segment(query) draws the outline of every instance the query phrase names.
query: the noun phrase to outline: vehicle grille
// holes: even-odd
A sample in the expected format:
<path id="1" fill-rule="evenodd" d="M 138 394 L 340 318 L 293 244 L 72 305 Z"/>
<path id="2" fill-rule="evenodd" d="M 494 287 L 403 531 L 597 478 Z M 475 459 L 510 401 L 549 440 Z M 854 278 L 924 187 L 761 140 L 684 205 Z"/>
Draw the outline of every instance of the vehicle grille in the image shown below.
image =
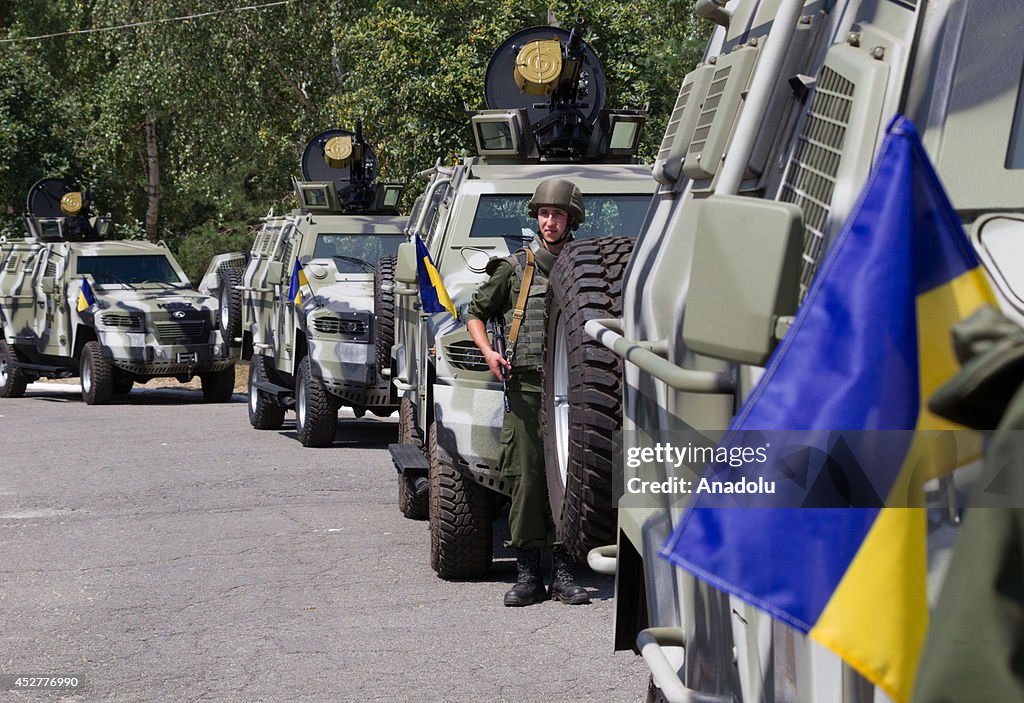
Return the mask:
<path id="1" fill-rule="evenodd" d="M 460 369 L 472 371 L 487 371 L 488 367 L 484 359 L 482 354 L 472 340 L 463 340 L 445 346 L 445 352 L 450 364 L 455 367 Z"/>
<path id="2" fill-rule="evenodd" d="M 206 320 L 183 320 L 181 321 L 161 321 L 155 323 L 156 336 L 158 341 L 163 344 L 184 344 L 205 343 L 207 339 Z"/>
<path id="3" fill-rule="evenodd" d="M 826 66 L 816 87 L 808 114 L 780 194 L 780 199 L 797 205 L 802 209 L 805 222 L 804 246 L 800 277 L 800 301 L 804 298 L 819 265 L 824 244 L 826 228 L 853 100 L 854 84 L 830 68 Z"/>
<path id="4" fill-rule="evenodd" d="M 143 318 L 141 314 L 125 313 L 103 313 L 100 318 L 100 322 L 104 328 L 113 329 L 142 331 L 143 327 Z"/>
<path id="5" fill-rule="evenodd" d="M 351 335 L 365 335 L 367 331 L 366 323 L 360 320 L 346 319 L 330 316 L 316 318 L 312 323 L 313 327 L 318 333 L 334 335 L 342 334 Z"/>

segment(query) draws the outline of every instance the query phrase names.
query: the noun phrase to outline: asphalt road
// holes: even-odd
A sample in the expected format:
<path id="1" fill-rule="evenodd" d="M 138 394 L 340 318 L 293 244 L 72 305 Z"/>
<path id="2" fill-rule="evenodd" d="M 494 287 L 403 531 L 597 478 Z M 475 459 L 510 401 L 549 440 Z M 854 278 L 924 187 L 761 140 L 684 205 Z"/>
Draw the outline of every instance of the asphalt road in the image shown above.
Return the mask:
<path id="1" fill-rule="evenodd" d="M 123 701 L 644 701 L 648 669 L 633 653 L 612 653 L 612 580 L 580 568 L 581 581 L 592 590 L 593 605 L 570 607 L 552 601 L 522 609 L 503 608 L 500 597 L 514 580 L 514 559 L 498 545 L 491 577 L 480 582 L 450 583 L 438 579 L 429 568 L 429 533 L 426 523 L 407 520 L 398 513 L 396 476 L 385 446 L 396 439 L 395 420 L 342 418 L 333 448 L 302 449 L 289 419 L 282 431 L 258 432 L 249 427 L 243 395 L 228 405 L 203 405 L 198 392 L 137 389 L 118 404 L 96 408 L 83 405 L 74 386 L 36 386 L 22 399 L 0 401 L 0 675 L 80 676 L 82 688 L 61 694 L 0 691 L 0 700 Z"/>

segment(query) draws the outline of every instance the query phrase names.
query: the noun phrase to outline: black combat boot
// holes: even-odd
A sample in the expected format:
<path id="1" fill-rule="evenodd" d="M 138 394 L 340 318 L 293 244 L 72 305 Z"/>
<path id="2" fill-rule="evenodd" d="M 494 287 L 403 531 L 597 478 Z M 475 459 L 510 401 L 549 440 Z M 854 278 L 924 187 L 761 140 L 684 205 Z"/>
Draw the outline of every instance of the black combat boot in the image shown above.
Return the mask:
<path id="1" fill-rule="evenodd" d="M 556 550 L 553 555 L 553 579 L 550 590 L 551 597 L 564 603 L 574 605 L 591 603 L 590 598 L 586 589 L 576 583 L 573 574 L 573 565 L 574 561 L 571 556 L 560 550 Z"/>
<path id="2" fill-rule="evenodd" d="M 548 597 L 541 576 L 540 559 L 541 555 L 539 551 L 531 550 L 517 550 L 517 566 L 518 576 L 516 584 L 504 595 L 504 605 L 512 607 L 527 606 L 544 600 Z"/>

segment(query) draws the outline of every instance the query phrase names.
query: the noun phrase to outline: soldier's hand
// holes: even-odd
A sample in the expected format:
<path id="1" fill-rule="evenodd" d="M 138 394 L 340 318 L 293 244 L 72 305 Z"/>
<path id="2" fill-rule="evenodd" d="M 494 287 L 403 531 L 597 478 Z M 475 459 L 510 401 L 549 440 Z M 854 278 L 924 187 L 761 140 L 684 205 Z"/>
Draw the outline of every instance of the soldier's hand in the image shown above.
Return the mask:
<path id="1" fill-rule="evenodd" d="M 502 371 L 503 366 L 506 370 L 507 378 L 511 378 L 511 364 L 502 355 L 495 351 L 485 352 L 485 360 L 489 368 L 498 380 L 503 380 Z"/>

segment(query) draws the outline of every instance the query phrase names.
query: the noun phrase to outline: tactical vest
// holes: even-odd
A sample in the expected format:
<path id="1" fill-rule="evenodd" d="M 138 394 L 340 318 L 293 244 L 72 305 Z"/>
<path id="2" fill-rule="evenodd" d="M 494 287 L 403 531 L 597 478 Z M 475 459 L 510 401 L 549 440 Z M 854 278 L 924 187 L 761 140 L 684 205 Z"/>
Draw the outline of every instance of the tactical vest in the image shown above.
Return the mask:
<path id="1" fill-rule="evenodd" d="M 548 287 L 548 276 L 539 265 L 534 265 L 533 278 L 527 298 L 524 316 L 515 345 L 513 361 L 513 369 L 540 371 L 543 366 L 543 341 L 545 330 L 545 300 Z M 512 285 L 510 307 L 505 315 L 506 332 L 511 329 L 515 302 L 518 297 L 527 261 L 525 250 L 520 249 L 505 259 L 513 266 L 515 277 Z"/>

